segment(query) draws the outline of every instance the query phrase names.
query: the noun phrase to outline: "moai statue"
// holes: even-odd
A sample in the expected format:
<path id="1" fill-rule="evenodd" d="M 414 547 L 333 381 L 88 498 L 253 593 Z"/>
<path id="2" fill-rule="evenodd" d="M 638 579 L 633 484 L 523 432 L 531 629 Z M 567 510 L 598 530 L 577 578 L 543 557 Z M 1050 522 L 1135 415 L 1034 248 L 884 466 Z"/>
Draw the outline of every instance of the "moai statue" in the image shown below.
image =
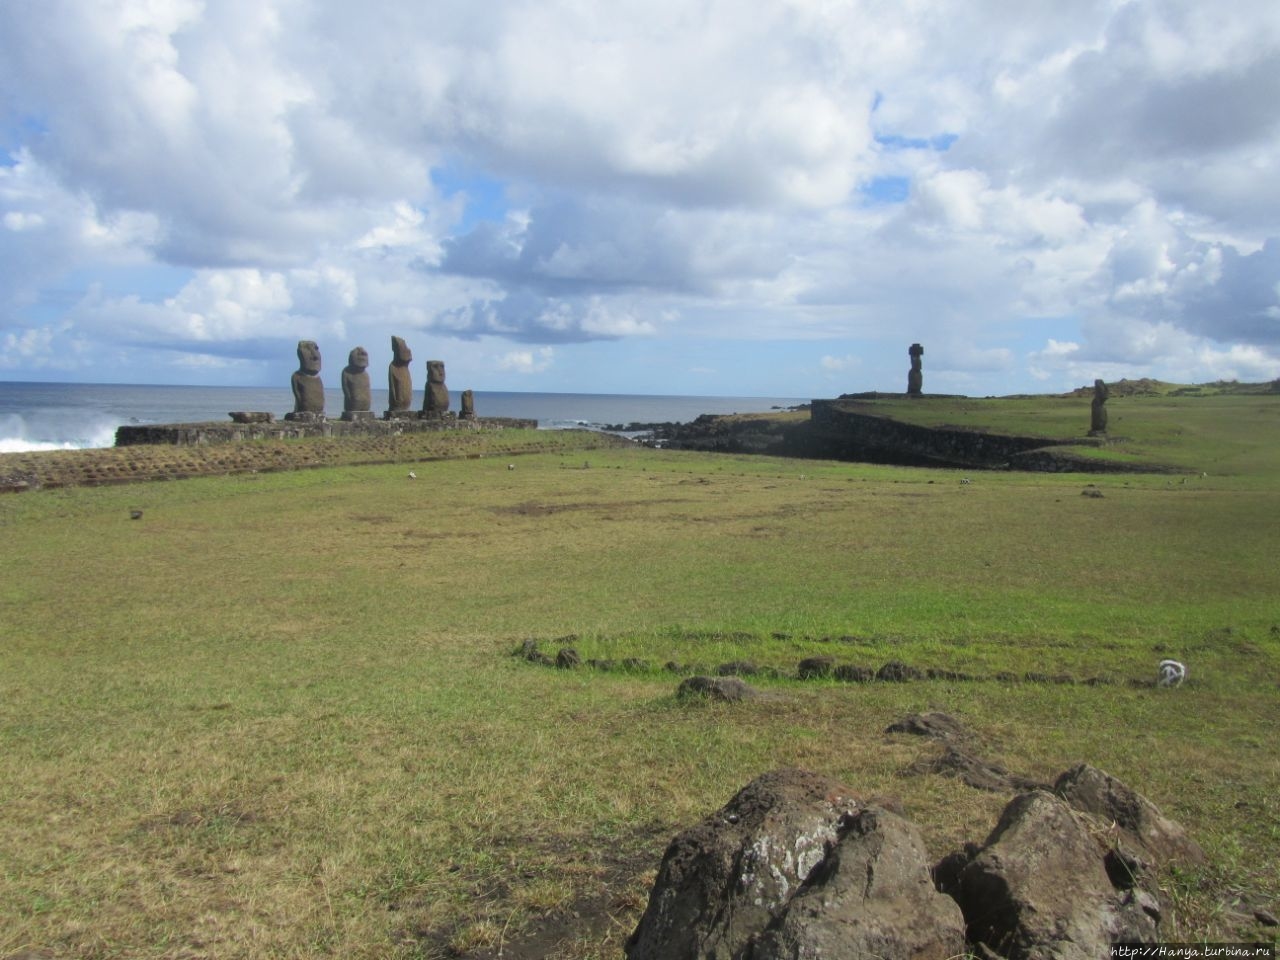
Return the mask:
<path id="1" fill-rule="evenodd" d="M 412 416 L 412 378 L 410 365 L 413 358 L 411 350 L 402 338 L 393 336 L 391 340 L 393 359 L 388 369 L 388 384 L 389 406 L 384 415 L 385 419 Z"/>
<path id="2" fill-rule="evenodd" d="M 449 408 L 450 398 L 445 382 L 445 366 L 443 361 L 432 360 L 427 362 L 427 384 L 424 394 L 424 402 L 421 413 L 422 417 L 426 419 L 444 418 Z"/>
<path id="3" fill-rule="evenodd" d="M 921 358 L 924 352 L 921 344 L 913 343 L 909 349 L 909 355 L 911 359 L 911 365 L 908 375 L 908 385 L 907 392 L 909 396 L 918 397 L 922 395 L 922 363 Z"/>
<path id="4" fill-rule="evenodd" d="M 324 387 L 319 375 L 321 368 L 321 357 L 317 342 L 304 340 L 298 342 L 297 349 L 299 368 L 291 377 L 291 386 L 295 404 L 293 412 L 284 415 L 286 420 L 305 421 L 324 420 Z"/>
<path id="5" fill-rule="evenodd" d="M 1106 436 L 1108 415 L 1105 404 L 1109 396 L 1109 391 L 1104 381 L 1100 379 L 1095 379 L 1094 388 L 1094 393 L 1091 405 L 1091 426 L 1088 435 L 1092 437 L 1101 436 Z"/>
<path id="6" fill-rule="evenodd" d="M 461 407 L 459 415 L 459 419 L 466 420 L 477 420 L 474 405 L 474 395 L 472 390 L 469 389 L 462 392 L 460 401 Z"/>
<path id="7" fill-rule="evenodd" d="M 349 353 L 348 366 L 342 371 L 341 382 L 344 400 L 344 408 L 341 419 L 345 421 L 367 420 L 373 418 L 370 379 L 367 369 L 369 361 L 368 352 L 362 347 L 357 347 Z"/>

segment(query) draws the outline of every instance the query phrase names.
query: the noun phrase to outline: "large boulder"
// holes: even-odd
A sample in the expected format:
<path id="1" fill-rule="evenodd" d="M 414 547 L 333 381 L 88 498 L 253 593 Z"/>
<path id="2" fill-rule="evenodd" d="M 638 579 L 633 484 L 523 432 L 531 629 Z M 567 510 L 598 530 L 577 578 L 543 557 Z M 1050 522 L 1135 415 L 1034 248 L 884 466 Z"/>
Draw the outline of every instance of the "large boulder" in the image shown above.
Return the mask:
<path id="1" fill-rule="evenodd" d="M 791 901 L 784 916 L 760 936 L 746 956 L 753 960 L 817 960 L 823 958 L 854 960 L 944 960 L 965 954 L 965 923 L 956 902 L 936 890 L 931 879 L 926 850 L 917 828 L 888 810 L 872 807 L 846 820 L 838 843 Z"/>
<path id="2" fill-rule="evenodd" d="M 1104 851 L 1085 817 L 1053 793 L 1038 790 L 1015 797 L 1006 807 L 982 850 L 959 872 L 951 891 L 964 913 L 970 940 L 1009 960 L 1092 960 L 1110 955 L 1110 945 L 1120 942 L 1158 943 L 1159 905 L 1149 893 L 1139 889 L 1118 889 L 1104 865 Z"/>
<path id="3" fill-rule="evenodd" d="M 1109 838 L 1123 862 L 1137 865 L 1145 873 L 1156 871 L 1172 863 L 1179 863 L 1185 866 L 1200 866 L 1206 864 L 1206 857 L 1199 845 L 1189 838 L 1181 826 L 1163 815 L 1152 802 L 1111 775 L 1087 764 L 1081 764 L 1060 775 L 1054 786 L 1054 792 L 1073 807 L 1094 817 L 1113 834 Z"/>
<path id="4" fill-rule="evenodd" d="M 859 800 L 845 787 L 824 776 L 796 769 L 784 769 L 765 774 L 745 786 L 723 809 L 673 839 L 664 856 L 646 910 L 625 948 L 628 960 L 732 960 L 741 956 L 749 941 L 782 914 L 797 891 L 837 841 L 842 818 L 851 817 L 862 809 Z"/>

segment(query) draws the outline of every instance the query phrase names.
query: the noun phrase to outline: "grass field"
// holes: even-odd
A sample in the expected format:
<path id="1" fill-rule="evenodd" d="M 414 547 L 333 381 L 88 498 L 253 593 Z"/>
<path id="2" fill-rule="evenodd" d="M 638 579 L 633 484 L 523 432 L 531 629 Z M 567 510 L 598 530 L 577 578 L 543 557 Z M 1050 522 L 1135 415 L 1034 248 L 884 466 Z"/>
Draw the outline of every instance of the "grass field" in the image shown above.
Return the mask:
<path id="1" fill-rule="evenodd" d="M 833 775 L 863 793 L 898 796 L 937 857 L 987 833 L 1007 798 L 934 776 L 900 776 L 929 746 L 882 730 L 907 711 L 943 708 L 980 733 L 989 759 L 1043 780 L 1085 760 L 1127 781 L 1184 824 L 1212 858 L 1208 870 L 1169 876 L 1168 940 L 1270 938 L 1252 915 L 1280 899 L 1280 415 L 1280 397 L 1177 397 L 1109 404 L 1139 453 L 1188 466 L 1186 476 L 975 474 L 821 462 L 562 445 L 552 453 L 415 465 L 357 466 L 28 493 L 0 499 L 0 958 L 616 957 L 639 914 L 665 843 L 764 770 L 796 764 Z M 785 676 L 757 681 L 765 696 L 733 706 L 680 701 L 665 661 L 708 666 L 748 658 Z M 978 681 L 849 684 L 788 680 L 800 658 L 817 653 L 872 668 L 890 660 L 984 676 Z M 510 655 L 527 638 L 601 659 L 645 658 L 651 670 L 554 670 Z M 1142 686 L 1165 655 L 1186 661 L 1192 680 L 1175 691 Z M 993 679 L 1028 671 L 1107 680 L 1094 686 Z"/>

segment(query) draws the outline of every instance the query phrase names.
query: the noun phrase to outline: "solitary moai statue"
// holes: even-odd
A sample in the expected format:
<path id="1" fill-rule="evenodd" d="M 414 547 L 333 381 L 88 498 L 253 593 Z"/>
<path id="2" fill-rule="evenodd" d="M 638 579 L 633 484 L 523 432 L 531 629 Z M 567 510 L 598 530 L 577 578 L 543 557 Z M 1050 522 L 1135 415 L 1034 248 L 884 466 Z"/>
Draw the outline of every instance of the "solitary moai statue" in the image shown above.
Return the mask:
<path id="1" fill-rule="evenodd" d="M 299 368 L 291 377 L 291 386 L 295 403 L 293 412 L 286 414 L 284 419 L 307 421 L 322 420 L 324 415 L 324 387 L 319 375 L 321 368 L 321 357 L 317 342 L 304 340 L 298 342 L 297 349 Z"/>
<path id="2" fill-rule="evenodd" d="M 469 389 L 462 392 L 460 401 L 461 406 L 459 418 L 463 420 L 476 420 L 476 415 L 474 405 L 474 395 L 472 390 Z"/>
<path id="3" fill-rule="evenodd" d="M 388 370 L 388 390 L 389 400 L 388 409 L 384 415 L 386 419 L 411 415 L 412 401 L 412 378 L 410 365 L 413 358 L 411 350 L 402 338 L 393 335 L 391 339 L 393 358 Z"/>
<path id="4" fill-rule="evenodd" d="M 1107 423 L 1108 417 L 1105 404 L 1109 396 L 1109 391 L 1104 381 L 1100 379 L 1095 379 L 1094 388 L 1094 393 L 1091 405 L 1091 426 L 1088 436 L 1105 436 L 1107 432 Z"/>
<path id="5" fill-rule="evenodd" d="M 424 403 L 422 409 L 422 417 L 430 419 L 443 417 L 449 409 L 450 401 L 448 390 L 445 383 L 445 366 L 443 361 L 437 360 L 427 361 L 427 384 L 424 394 Z"/>
<path id="6" fill-rule="evenodd" d="M 365 420 L 373 418 L 370 379 L 367 369 L 369 361 L 368 352 L 362 347 L 357 347 L 350 352 L 348 365 L 342 372 L 341 379 L 344 401 L 344 408 L 341 419 L 345 421 Z"/>
<path id="7" fill-rule="evenodd" d="M 908 375 L 908 383 L 907 392 L 909 396 L 918 397 L 922 395 L 922 363 L 921 358 L 924 352 L 921 344 L 913 343 L 909 349 L 909 355 L 911 359 L 911 365 Z"/>

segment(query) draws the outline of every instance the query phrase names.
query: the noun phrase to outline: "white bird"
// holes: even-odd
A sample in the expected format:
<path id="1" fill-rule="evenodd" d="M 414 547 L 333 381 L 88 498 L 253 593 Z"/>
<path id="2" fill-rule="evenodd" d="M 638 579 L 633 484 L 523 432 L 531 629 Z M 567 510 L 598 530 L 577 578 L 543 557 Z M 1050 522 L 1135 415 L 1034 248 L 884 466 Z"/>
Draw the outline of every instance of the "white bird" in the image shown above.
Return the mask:
<path id="1" fill-rule="evenodd" d="M 515 469 L 515 465 L 513 464 L 508 464 L 507 468 L 510 472 L 511 471 Z"/>
<path id="2" fill-rule="evenodd" d="M 1158 685 L 1162 687 L 1177 687 L 1185 680 L 1187 673 L 1185 665 L 1174 659 L 1163 659 L 1158 666 Z"/>
<path id="3" fill-rule="evenodd" d="M 413 471 L 409 471 L 408 474 L 408 478 L 412 479 L 416 479 L 417 477 L 416 473 Z"/>

